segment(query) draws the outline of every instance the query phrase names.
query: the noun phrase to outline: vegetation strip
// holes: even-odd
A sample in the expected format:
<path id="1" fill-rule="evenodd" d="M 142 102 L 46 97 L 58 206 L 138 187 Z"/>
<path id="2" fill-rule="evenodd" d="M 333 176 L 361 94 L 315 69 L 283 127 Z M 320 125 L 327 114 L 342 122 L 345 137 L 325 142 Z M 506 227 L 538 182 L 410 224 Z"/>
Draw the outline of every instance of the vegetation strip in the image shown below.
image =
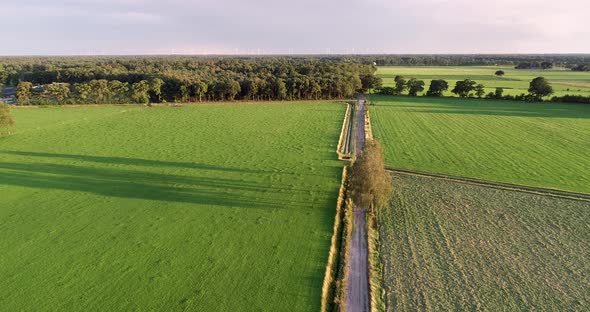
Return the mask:
<path id="1" fill-rule="evenodd" d="M 385 298 L 385 293 L 382 288 L 383 282 L 383 273 L 381 257 L 380 258 L 379 232 L 377 227 L 377 223 L 373 214 L 367 214 L 367 228 L 368 250 L 369 254 L 368 257 L 369 279 L 370 302 L 371 312 L 382 312 L 386 311 Z"/>
<path id="2" fill-rule="evenodd" d="M 590 195 L 581 193 L 569 192 L 559 190 L 544 188 L 533 187 L 522 185 L 489 181 L 479 179 L 464 177 L 460 177 L 442 174 L 396 168 L 386 167 L 387 170 L 394 173 L 399 173 L 415 175 L 450 180 L 465 183 L 500 189 L 510 190 L 536 194 L 577 200 L 590 201 Z"/>
<path id="3" fill-rule="evenodd" d="M 342 243 L 347 243 L 347 241 L 343 241 L 343 224 L 345 224 L 344 219 L 343 221 L 345 207 L 346 193 L 347 167 L 345 166 L 342 171 L 342 176 L 336 208 L 336 213 L 334 221 L 333 234 L 331 240 L 331 245 L 325 272 L 324 280 L 322 290 L 321 312 L 334 311 L 334 300 L 336 297 L 337 282 L 341 264 L 339 257 L 341 250 Z"/>

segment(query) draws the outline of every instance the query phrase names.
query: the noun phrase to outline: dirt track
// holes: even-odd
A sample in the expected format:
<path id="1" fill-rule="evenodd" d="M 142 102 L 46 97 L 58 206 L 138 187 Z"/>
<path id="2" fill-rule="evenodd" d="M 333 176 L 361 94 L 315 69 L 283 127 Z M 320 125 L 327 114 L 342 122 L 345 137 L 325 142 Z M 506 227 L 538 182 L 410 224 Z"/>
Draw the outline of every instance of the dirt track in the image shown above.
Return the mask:
<path id="1" fill-rule="evenodd" d="M 362 312 L 370 310 L 368 272 L 368 267 L 367 263 L 368 257 L 368 253 L 366 227 L 365 223 L 366 217 L 366 211 L 364 207 L 358 207 L 354 206 L 354 227 L 351 242 L 348 266 L 349 271 L 347 291 L 347 302 L 346 307 L 348 312 Z M 359 103 L 355 120 L 357 128 L 356 135 L 356 149 L 355 153 L 358 154 L 364 145 L 365 140 L 364 119 L 364 98 L 360 97 Z"/>

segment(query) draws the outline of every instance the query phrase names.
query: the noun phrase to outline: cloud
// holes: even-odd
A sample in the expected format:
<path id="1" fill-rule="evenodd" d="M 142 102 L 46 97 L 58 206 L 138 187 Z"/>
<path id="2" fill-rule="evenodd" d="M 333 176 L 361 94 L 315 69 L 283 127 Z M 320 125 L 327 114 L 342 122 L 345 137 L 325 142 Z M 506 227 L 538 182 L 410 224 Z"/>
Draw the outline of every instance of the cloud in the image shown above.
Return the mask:
<path id="1" fill-rule="evenodd" d="M 590 40 L 581 40 L 590 37 L 590 21 L 585 17 L 588 7 L 587 0 L 563 0 L 559 1 L 513 0 L 480 1 L 464 0 L 241 0 L 57 0 L 50 2 L 39 0 L 23 0 L 0 4 L 3 15 L 0 24 L 4 39 L 13 44 L 0 46 L 0 54 L 73 54 L 98 52 L 112 54 L 185 53 L 347 53 L 507 53 L 590 52 Z"/>

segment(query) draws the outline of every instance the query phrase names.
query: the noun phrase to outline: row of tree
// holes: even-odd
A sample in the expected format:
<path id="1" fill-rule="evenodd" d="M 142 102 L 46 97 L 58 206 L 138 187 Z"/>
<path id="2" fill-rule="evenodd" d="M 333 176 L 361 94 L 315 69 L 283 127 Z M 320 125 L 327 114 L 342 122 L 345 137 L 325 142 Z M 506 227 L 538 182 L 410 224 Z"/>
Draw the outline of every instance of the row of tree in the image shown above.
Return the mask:
<path id="1" fill-rule="evenodd" d="M 473 54 L 451 55 L 371 55 L 347 56 L 347 57 L 361 62 L 374 63 L 379 66 L 466 66 L 499 65 L 511 65 L 516 66 L 522 63 L 536 64 L 549 63 L 557 67 L 561 67 L 572 68 L 581 64 L 590 64 L 590 54 L 566 54 L 562 55 L 556 54 L 536 55 L 516 54 L 512 55 L 508 54 Z"/>
<path id="2" fill-rule="evenodd" d="M 347 98 L 367 90 L 366 83 L 372 81 L 376 69 L 373 65 L 339 59 L 291 58 L 287 57 L 249 58 L 134 57 L 107 58 L 18 58 L 0 59 L 0 83 L 9 86 L 18 86 L 17 98 L 20 104 L 52 102 L 61 103 L 117 103 L 130 102 L 141 103 L 249 100 L 301 100 Z"/>
<path id="3" fill-rule="evenodd" d="M 92 80 L 88 82 L 71 84 L 54 82 L 43 86 L 43 88 L 34 88 L 32 83 L 27 81 L 22 81 L 17 85 L 16 92 L 16 97 L 17 101 L 20 105 L 57 103 L 58 104 L 72 103 L 87 104 L 91 103 L 95 104 L 114 103 L 148 103 L 152 98 L 154 102 L 160 102 L 162 93 L 163 80 L 156 78 L 149 81 L 143 80 L 132 84 L 121 82 L 117 80 Z"/>
<path id="4" fill-rule="evenodd" d="M 553 89 L 548 80 L 543 77 L 537 77 L 531 81 L 528 90 L 529 94 L 524 94 L 519 96 L 503 95 L 503 88 L 496 88 L 495 92 L 491 92 L 486 95 L 484 85 L 470 79 L 457 81 L 451 92 L 463 98 L 468 97 L 488 98 L 493 99 L 520 100 L 540 101 L 544 98 L 553 94 Z M 407 80 L 402 76 L 397 76 L 394 78 L 395 86 L 391 87 L 377 87 L 377 93 L 384 95 L 401 95 L 407 90 L 408 96 L 417 96 L 419 92 L 424 92 L 425 81 L 414 78 Z M 440 97 L 449 89 L 449 85 L 447 81 L 440 79 L 433 79 L 425 96 Z M 571 99 L 571 95 L 566 98 L 557 98 L 551 99 L 557 101 L 564 101 Z M 580 97 L 582 102 L 585 97 Z M 581 101 L 577 97 L 576 102 Z"/>

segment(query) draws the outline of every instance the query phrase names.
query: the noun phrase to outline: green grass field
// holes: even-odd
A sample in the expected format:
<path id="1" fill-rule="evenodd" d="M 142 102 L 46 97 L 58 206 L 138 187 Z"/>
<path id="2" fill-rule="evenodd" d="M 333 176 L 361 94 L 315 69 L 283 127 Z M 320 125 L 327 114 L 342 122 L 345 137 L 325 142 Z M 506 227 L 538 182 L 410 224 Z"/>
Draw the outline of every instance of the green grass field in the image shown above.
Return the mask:
<path id="1" fill-rule="evenodd" d="M 536 310 L 559 311 L 583 311 L 590 305 L 590 284 L 588 280 L 590 273 L 590 232 L 587 227 L 590 216 L 590 202 L 571 200 L 511 191 L 493 189 L 438 179 L 397 174 L 394 177 L 394 196 L 390 207 L 379 212 L 378 219 L 381 243 L 381 255 L 384 265 L 384 287 L 387 293 L 388 311 L 521 311 Z"/>
<path id="2" fill-rule="evenodd" d="M 0 305 L 3 311 L 263 311 L 319 311 L 322 282 L 329 249 L 342 164 L 336 160 L 335 151 L 345 110 L 344 104 L 258 104 L 148 108 L 107 107 L 20 109 L 13 110 L 18 125 L 0 140 Z"/>
<path id="3" fill-rule="evenodd" d="M 389 67 L 378 67 L 377 75 L 382 78 L 384 86 L 393 86 L 395 75 L 403 75 L 406 79 L 413 78 L 424 80 L 426 84 L 424 94 L 428 89 L 431 79 L 445 79 L 449 84 L 449 90 L 444 94 L 450 96 L 455 94 L 450 92 L 458 80 L 471 79 L 483 84 L 486 88 L 486 93 L 494 92 L 496 87 L 503 87 L 505 95 L 519 95 L 523 93 L 528 93 L 529 84 L 531 80 L 537 77 L 542 76 L 548 79 L 552 85 L 556 96 L 562 96 L 567 94 L 576 95 L 590 96 L 590 72 L 576 72 L 569 70 L 562 69 L 542 70 L 517 70 L 513 67 L 501 66 L 451 66 L 445 67 L 441 66 L 427 67 L 422 66 L 410 67 L 393 66 Z M 493 74 L 498 70 L 506 71 L 504 77 L 498 77 Z"/>
<path id="4" fill-rule="evenodd" d="M 373 96 L 372 100 L 375 105 L 371 107 L 374 136 L 384 144 L 387 165 L 394 167 L 478 178 L 495 181 L 558 189 L 577 192 L 590 193 L 590 117 L 590 105 L 543 103 L 529 103 L 450 98 L 404 97 L 393 97 Z"/>

